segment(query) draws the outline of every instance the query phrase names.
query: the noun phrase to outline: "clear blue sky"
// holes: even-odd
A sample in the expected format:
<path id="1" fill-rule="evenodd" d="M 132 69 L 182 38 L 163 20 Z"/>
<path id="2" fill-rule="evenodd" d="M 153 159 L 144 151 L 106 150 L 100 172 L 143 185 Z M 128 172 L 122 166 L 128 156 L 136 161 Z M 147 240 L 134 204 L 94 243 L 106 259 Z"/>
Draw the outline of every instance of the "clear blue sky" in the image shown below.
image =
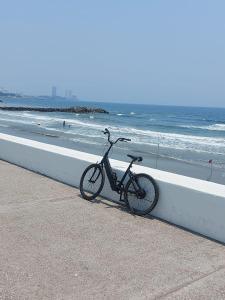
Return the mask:
<path id="1" fill-rule="evenodd" d="M 56 85 L 63 95 L 65 89 L 71 88 L 81 99 L 161 104 L 217 106 L 225 106 L 225 0 L 123 0 L 27 0 L 1 1 L 0 12 L 0 34 L 1 38 L 0 55 L 0 86 L 31 94 L 49 94 L 52 85 Z"/>

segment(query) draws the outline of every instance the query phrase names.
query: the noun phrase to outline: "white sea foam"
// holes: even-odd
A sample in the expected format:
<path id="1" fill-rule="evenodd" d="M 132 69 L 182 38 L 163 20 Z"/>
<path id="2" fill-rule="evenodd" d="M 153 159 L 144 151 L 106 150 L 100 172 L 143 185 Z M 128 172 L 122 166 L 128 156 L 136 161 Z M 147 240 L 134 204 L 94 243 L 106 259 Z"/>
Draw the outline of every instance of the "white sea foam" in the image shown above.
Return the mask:
<path id="1" fill-rule="evenodd" d="M 0 111 L 0 116 L 2 117 L 3 116 L 18 117 L 18 116 L 21 117 L 21 113 L 8 111 Z"/>
<path id="2" fill-rule="evenodd" d="M 225 131 L 225 124 L 213 124 L 215 125 L 208 126 L 207 129 L 210 130 Z"/>
<path id="3" fill-rule="evenodd" d="M 71 119 L 64 119 L 69 123 L 75 125 L 79 127 L 84 127 L 85 133 L 88 128 L 94 130 L 102 130 L 103 127 L 107 127 L 113 132 L 117 135 L 121 135 L 126 134 L 133 135 L 132 139 L 134 143 L 138 143 L 155 144 L 159 142 L 160 144 L 165 145 L 172 146 L 176 148 L 182 143 L 182 148 L 188 149 L 191 145 L 195 148 L 196 144 L 203 146 L 208 146 L 225 147 L 225 139 L 221 138 L 213 137 L 208 137 L 189 135 L 180 134 L 172 133 L 164 133 L 155 131 L 147 130 L 143 130 L 130 127 L 122 127 L 110 126 L 105 124 L 104 126 L 99 124 L 87 122 Z M 102 134 L 99 132 L 99 136 Z"/>
<path id="4" fill-rule="evenodd" d="M 26 123 L 30 123 L 29 122 L 28 120 L 32 120 L 31 119 L 35 121 L 36 120 L 50 121 L 53 119 L 48 116 L 46 116 L 38 115 L 24 112 L 18 113 L 20 112 L 1 112 L 0 115 L 0 119 L 2 119 L 14 121 L 16 122 L 21 119 L 25 120 L 27 118 Z M 9 117 L 11 118 L 6 118 L 6 116 Z"/>
<path id="5" fill-rule="evenodd" d="M 3 120 L 10 123 L 16 123 L 14 124 L 19 123 L 21 124 L 32 125 L 37 123 L 33 121 L 29 121 L 21 119 L 12 119 L 4 118 L 0 118 L 0 120 L 4 121 Z"/>
<path id="6" fill-rule="evenodd" d="M 27 118 L 30 119 L 34 119 L 46 121 L 51 121 L 55 119 L 56 118 L 42 115 L 40 115 L 28 113 L 23 112 L 22 115 L 22 116 Z"/>
<path id="7" fill-rule="evenodd" d="M 62 119 L 61 119 L 58 118 L 54 120 L 57 121 L 63 122 L 61 121 L 65 120 L 67 124 L 76 125 L 76 126 L 85 127 L 86 129 L 91 128 L 97 129 L 98 130 L 102 130 L 104 126 L 107 127 L 107 125 L 103 125 L 105 126 L 99 124 L 87 122 L 82 121 L 74 119 Z"/>
<path id="8" fill-rule="evenodd" d="M 186 140 L 188 141 L 193 140 L 200 142 L 204 144 L 210 142 L 220 143 L 222 142 L 225 146 L 225 139 L 222 138 L 197 136 L 192 135 L 188 135 L 172 133 L 166 133 L 148 130 L 142 130 L 128 127 L 124 127 L 116 128 L 112 127 L 111 126 L 112 130 L 116 130 L 117 132 L 132 133 L 138 135 L 140 135 L 150 137 L 156 137 L 162 140 L 166 138 L 168 139 L 177 140 L 181 139 Z"/>
<path id="9" fill-rule="evenodd" d="M 82 139 L 76 138 L 71 138 L 68 140 L 70 140 L 74 142 L 78 142 L 90 144 L 94 145 L 98 145 L 101 144 L 95 141 Z"/>
<path id="10" fill-rule="evenodd" d="M 62 116 L 46 115 L 42 115 L 34 113 L 20 112 L 4 112 L 6 111 L 0 113 L 0 119 L 10 122 L 33 125 L 39 123 L 41 124 L 41 127 L 47 130 L 53 130 L 76 135 L 78 134 L 87 138 L 87 142 L 92 138 L 98 138 L 102 137 L 101 131 L 106 127 L 108 127 L 114 136 L 129 136 L 132 140 L 133 144 L 146 145 L 155 145 L 159 142 L 161 147 L 168 147 L 174 149 L 181 149 L 204 152 L 220 153 L 225 154 L 225 139 L 220 137 L 210 137 L 191 135 L 163 132 L 159 132 L 150 130 L 138 129 L 133 127 L 117 126 L 111 126 L 108 124 L 102 124 L 89 120 L 81 119 L 74 115 L 74 118 L 66 118 Z M 203 126 L 189 126 L 181 125 L 181 127 L 192 128 L 202 128 L 212 130 L 225 131 L 225 124 L 213 124 L 215 125 Z M 58 128 L 57 126 L 61 124 L 65 120 L 66 124 L 72 125 L 70 129 Z M 122 113 L 117 115 L 123 115 Z M 82 139 L 83 143 L 84 139 Z"/>
<path id="11" fill-rule="evenodd" d="M 186 128 L 195 129 L 211 130 L 214 131 L 225 131 L 225 124 L 215 124 L 211 125 L 204 125 L 206 126 L 202 125 L 204 126 L 198 125 L 200 126 L 194 125 L 178 125 L 178 127 Z"/>
<path id="12" fill-rule="evenodd" d="M 167 147 L 175 149 L 186 150 L 190 150 L 200 152 L 213 152 L 220 153 L 224 154 L 225 146 L 225 139 L 221 138 L 204 137 L 200 136 L 189 135 L 170 133 L 164 133 L 153 131 L 147 130 L 143 130 L 127 127 L 120 127 L 108 126 L 111 132 L 119 136 L 128 135 L 131 137 L 133 144 L 155 145 L 159 142 L 161 147 Z M 101 125 L 85 123 L 86 122 L 76 122 L 81 126 L 89 127 L 94 130 L 102 129 Z M 101 133 L 98 134 L 101 136 Z"/>

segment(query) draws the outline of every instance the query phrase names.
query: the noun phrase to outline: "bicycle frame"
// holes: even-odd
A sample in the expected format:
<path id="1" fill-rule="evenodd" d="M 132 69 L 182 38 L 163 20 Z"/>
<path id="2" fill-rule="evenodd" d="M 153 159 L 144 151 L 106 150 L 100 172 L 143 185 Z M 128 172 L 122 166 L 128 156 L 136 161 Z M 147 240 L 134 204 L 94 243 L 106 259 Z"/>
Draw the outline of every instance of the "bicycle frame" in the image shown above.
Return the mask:
<path id="1" fill-rule="evenodd" d="M 100 163 L 102 165 L 102 169 L 104 166 L 107 175 L 108 181 L 109 179 L 110 186 L 112 190 L 118 192 L 116 193 L 122 194 L 124 190 L 124 182 L 127 176 L 127 175 L 132 179 L 134 175 L 133 174 L 130 170 L 133 162 L 130 163 L 121 180 L 118 181 L 118 184 L 114 176 L 112 167 L 111 166 L 108 156 L 109 153 L 113 145 L 111 143 L 109 148 L 104 155 Z"/>
<path id="2" fill-rule="evenodd" d="M 137 174 L 132 172 L 131 170 L 133 163 L 142 161 L 143 160 L 141 156 L 127 155 L 131 160 L 125 172 L 120 172 L 120 176 L 119 180 L 116 173 L 111 166 L 109 158 L 109 153 L 113 146 L 118 142 L 127 142 L 132 140 L 120 137 L 112 141 L 109 130 L 106 127 L 103 133 L 108 136 L 109 147 L 108 148 L 100 161 L 90 165 L 84 170 L 80 182 L 80 191 L 83 198 L 87 200 L 93 200 L 100 195 L 103 189 L 105 181 L 105 175 L 109 182 L 111 190 L 119 194 L 119 199 L 114 201 L 128 207 L 132 213 L 139 215 L 143 215 L 152 211 L 156 205 L 159 197 L 159 189 L 154 179 L 147 174 L 141 173 Z M 146 187 L 148 184 L 149 188 Z"/>

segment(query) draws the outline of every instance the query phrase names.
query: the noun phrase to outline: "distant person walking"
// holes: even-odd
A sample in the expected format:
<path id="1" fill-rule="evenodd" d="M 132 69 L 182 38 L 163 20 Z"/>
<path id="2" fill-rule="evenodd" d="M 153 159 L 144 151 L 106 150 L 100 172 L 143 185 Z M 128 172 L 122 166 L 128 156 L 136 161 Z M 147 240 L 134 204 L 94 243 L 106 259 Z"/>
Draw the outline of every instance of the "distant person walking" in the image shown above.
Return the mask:
<path id="1" fill-rule="evenodd" d="M 65 127 L 66 123 L 64 119 L 63 123 L 63 127 Z"/>

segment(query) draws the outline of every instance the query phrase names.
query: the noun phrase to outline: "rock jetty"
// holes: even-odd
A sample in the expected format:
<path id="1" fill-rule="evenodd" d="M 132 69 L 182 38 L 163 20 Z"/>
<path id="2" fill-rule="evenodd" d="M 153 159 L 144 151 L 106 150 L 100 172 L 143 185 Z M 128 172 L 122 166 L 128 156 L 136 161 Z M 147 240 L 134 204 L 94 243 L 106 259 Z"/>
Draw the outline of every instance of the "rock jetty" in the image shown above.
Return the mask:
<path id="1" fill-rule="evenodd" d="M 79 114 L 86 113 L 108 113 L 106 110 L 99 108 L 81 107 L 77 107 L 61 108 L 51 108 L 45 107 L 47 108 L 39 107 L 14 107 L 0 106 L 1 111 L 2 110 L 15 111 L 28 111 L 47 112 L 56 112 L 75 113 L 81 113 Z"/>

